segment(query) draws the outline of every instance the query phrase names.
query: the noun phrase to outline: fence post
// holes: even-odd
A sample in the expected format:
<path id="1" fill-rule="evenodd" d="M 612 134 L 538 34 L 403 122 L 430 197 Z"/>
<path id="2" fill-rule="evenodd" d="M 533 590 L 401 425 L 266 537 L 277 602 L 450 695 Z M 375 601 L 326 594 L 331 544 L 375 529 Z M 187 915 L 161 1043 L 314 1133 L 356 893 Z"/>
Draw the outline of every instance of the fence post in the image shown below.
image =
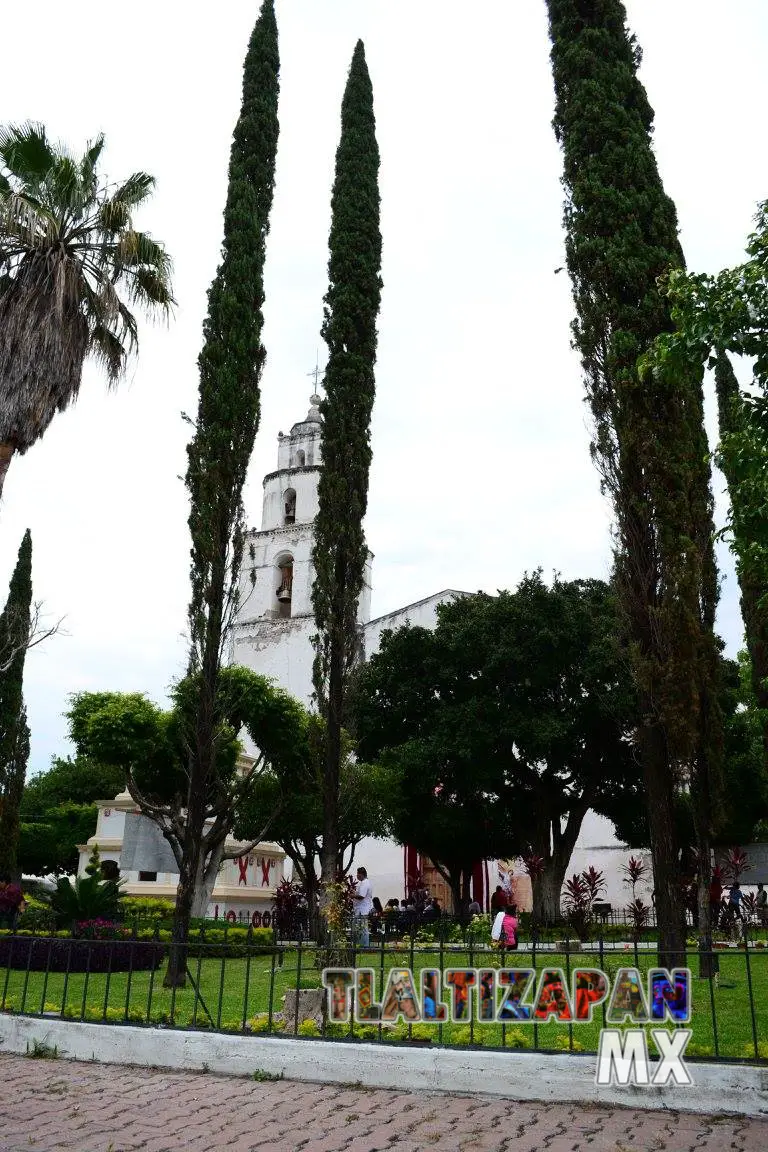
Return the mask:
<path id="1" fill-rule="evenodd" d="M 744 951 L 748 989 L 751 1021 L 755 1059 L 759 1059 L 759 1048 L 756 1021 L 750 957 L 749 953 L 747 932 L 745 926 L 744 937 Z"/>

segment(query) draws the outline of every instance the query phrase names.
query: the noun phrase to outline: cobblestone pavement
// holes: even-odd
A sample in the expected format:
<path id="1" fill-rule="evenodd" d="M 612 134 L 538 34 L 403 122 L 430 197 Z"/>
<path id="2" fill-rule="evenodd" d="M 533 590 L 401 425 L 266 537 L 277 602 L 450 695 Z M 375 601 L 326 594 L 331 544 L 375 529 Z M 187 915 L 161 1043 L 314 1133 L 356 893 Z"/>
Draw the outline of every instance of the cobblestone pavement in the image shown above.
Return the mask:
<path id="1" fill-rule="evenodd" d="M 0 1055 L 0 1152 L 192 1152 L 256 1152 L 418 1152 L 437 1148 L 446 1152 L 726 1152 L 764 1152 L 768 1147 L 768 1120 L 700 1116 L 669 1111 L 653 1112 L 574 1105 L 544 1105 L 486 1098 L 315 1085 L 290 1081 L 262 1082 L 194 1073 L 184 1073 Z"/>

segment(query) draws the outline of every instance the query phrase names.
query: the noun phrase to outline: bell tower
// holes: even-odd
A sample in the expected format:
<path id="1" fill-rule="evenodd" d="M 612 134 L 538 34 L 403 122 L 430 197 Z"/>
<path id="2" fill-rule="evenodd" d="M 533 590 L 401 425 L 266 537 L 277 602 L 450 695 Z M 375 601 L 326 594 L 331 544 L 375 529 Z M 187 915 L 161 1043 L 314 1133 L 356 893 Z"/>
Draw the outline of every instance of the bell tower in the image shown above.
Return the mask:
<path id="1" fill-rule="evenodd" d="M 313 392 L 307 417 L 293 425 L 288 434 L 278 433 L 277 469 L 264 477 L 261 529 L 247 532 L 240 583 L 240 600 L 230 659 L 272 678 L 304 704 L 309 706 L 312 696 L 312 667 L 315 653 L 310 639 L 316 630 L 311 598 L 314 573 L 311 562 L 314 543 L 314 523 L 318 510 L 318 486 L 322 462 L 322 428 L 319 408 L 320 396 Z M 361 625 L 370 619 L 371 561 L 370 553 L 358 615 Z M 313 374 L 317 389 L 317 369 Z"/>

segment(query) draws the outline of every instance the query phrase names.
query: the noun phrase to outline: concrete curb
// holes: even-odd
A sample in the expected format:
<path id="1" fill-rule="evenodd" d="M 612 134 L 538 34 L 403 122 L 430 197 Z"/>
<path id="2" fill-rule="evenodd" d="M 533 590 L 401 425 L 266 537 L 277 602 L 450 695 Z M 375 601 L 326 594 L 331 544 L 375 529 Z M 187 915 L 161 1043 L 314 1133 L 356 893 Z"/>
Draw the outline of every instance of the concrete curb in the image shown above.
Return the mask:
<path id="1" fill-rule="evenodd" d="M 35 1042 L 57 1048 L 61 1056 L 71 1059 L 191 1071 L 203 1070 L 232 1076 L 251 1076 L 256 1070 L 309 1082 L 362 1085 L 374 1088 L 490 1095 L 522 1101 L 573 1102 L 704 1113 L 732 1113 L 753 1117 L 768 1117 L 768 1069 L 739 1065 L 687 1062 L 695 1084 L 689 1087 L 597 1087 L 595 1083 L 596 1055 L 549 1055 L 528 1051 L 488 1051 L 406 1047 L 389 1044 L 350 1043 L 105 1025 L 0 1014 L 0 1052 L 24 1054 Z"/>

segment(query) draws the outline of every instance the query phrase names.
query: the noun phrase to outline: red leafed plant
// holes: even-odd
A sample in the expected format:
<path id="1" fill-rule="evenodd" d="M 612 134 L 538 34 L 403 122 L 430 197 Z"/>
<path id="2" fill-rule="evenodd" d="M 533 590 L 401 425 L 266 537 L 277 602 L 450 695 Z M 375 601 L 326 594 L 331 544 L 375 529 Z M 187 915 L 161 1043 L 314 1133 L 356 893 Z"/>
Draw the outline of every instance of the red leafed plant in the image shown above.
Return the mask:
<path id="1" fill-rule="evenodd" d="M 633 902 L 636 900 L 636 885 L 641 882 L 647 874 L 648 870 L 647 864 L 642 858 L 638 857 L 630 856 L 627 864 L 621 867 L 625 877 L 623 882 L 631 887 Z"/>
<path id="2" fill-rule="evenodd" d="M 739 847 L 728 849 L 722 868 L 724 877 L 733 882 L 739 882 L 743 874 L 750 870 L 750 866 L 747 853 Z"/>
<path id="3" fill-rule="evenodd" d="M 521 858 L 524 868 L 526 872 L 533 881 L 540 878 L 544 871 L 545 863 L 543 858 L 529 850 L 529 852 Z"/>

